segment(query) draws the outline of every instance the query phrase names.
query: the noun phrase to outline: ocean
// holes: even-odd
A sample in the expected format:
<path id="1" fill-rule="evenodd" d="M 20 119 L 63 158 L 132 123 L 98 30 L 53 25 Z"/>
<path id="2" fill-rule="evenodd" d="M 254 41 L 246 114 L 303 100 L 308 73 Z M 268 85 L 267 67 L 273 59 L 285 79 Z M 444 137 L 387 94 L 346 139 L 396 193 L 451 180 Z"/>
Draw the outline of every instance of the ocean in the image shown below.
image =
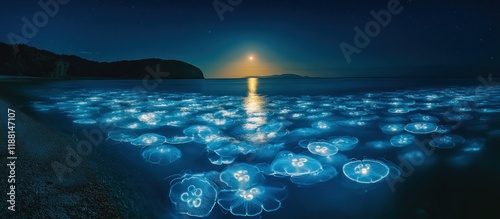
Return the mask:
<path id="1" fill-rule="evenodd" d="M 36 121 L 58 134 L 74 140 L 74 144 L 63 145 L 55 138 L 52 143 L 38 141 L 22 131 L 27 125 L 18 124 L 18 137 L 29 143 L 18 146 L 17 151 L 27 151 L 25 155 L 18 153 L 19 164 L 45 172 L 19 172 L 18 206 L 25 216 L 73 217 L 80 215 L 97 218 L 108 216 L 123 218 L 239 218 L 243 216 L 255 218 L 500 218 L 500 205 L 493 200 L 500 196 L 500 152 L 500 80 L 453 79 L 366 78 L 260 79 L 150 80 L 60 80 L 4 78 L 0 81 L 2 96 L 8 107 Z M 83 197 L 96 195 L 83 188 L 98 185 L 100 198 L 93 201 Z M 40 206 L 34 203 L 45 202 L 55 190 L 62 197 Z M 39 178 L 43 178 L 46 185 L 35 184 Z M 6 153 L 4 149 L 1 159 L 6 163 Z M 106 207 L 96 203 L 106 199 Z M 22 161 L 28 155 L 30 160 Z"/>

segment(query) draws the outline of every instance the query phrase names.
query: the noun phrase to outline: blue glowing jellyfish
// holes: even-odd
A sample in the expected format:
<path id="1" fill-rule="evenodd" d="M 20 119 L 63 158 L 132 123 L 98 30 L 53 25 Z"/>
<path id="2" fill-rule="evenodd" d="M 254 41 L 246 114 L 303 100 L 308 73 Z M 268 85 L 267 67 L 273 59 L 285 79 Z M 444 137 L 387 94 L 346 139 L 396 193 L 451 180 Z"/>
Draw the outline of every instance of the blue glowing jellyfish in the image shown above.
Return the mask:
<path id="1" fill-rule="evenodd" d="M 416 123 L 411 123 L 406 125 L 404 128 L 407 131 L 414 134 L 428 134 L 437 131 L 438 127 L 435 123 L 421 122 L 414 122 Z"/>
<path id="2" fill-rule="evenodd" d="M 371 148 L 379 150 L 389 148 L 391 145 L 389 141 L 374 140 L 376 141 L 371 141 L 366 144 L 366 146 L 370 147 Z"/>
<path id="3" fill-rule="evenodd" d="M 342 136 L 338 137 L 330 138 L 329 137 L 328 142 L 332 143 L 335 147 L 337 147 L 339 151 L 345 151 L 354 149 L 358 144 L 359 140 L 355 137 L 347 136 Z"/>
<path id="4" fill-rule="evenodd" d="M 289 151 L 282 151 L 277 155 L 275 159 L 270 165 L 270 169 L 273 175 L 290 176 L 299 176 L 314 173 L 322 170 L 322 166 L 320 162 L 313 158 L 303 155 L 298 155 L 293 153 Z"/>
<path id="5" fill-rule="evenodd" d="M 166 139 L 166 137 L 161 135 L 150 133 L 146 134 L 144 134 L 131 141 L 132 146 L 133 145 L 140 146 L 156 146 L 160 145 L 164 143 Z"/>
<path id="6" fill-rule="evenodd" d="M 183 130 L 184 134 L 187 136 L 192 137 L 194 142 L 202 144 L 206 144 L 210 142 L 218 137 L 219 130 L 217 128 L 208 126 L 199 125 L 195 125 L 187 128 Z"/>
<path id="7" fill-rule="evenodd" d="M 290 177 L 290 181 L 295 184 L 299 186 L 309 186 L 323 182 L 329 181 L 329 180 L 333 178 L 338 174 L 336 169 L 334 167 L 330 166 L 323 166 L 323 170 L 314 173 L 300 176 Z"/>
<path id="8" fill-rule="evenodd" d="M 314 142 L 310 142 L 307 147 L 310 152 L 317 155 L 324 156 L 331 156 L 337 153 L 339 149 L 335 146 L 333 144 L 326 142 L 316 141 Z"/>
<path id="9" fill-rule="evenodd" d="M 198 175 L 185 176 L 172 180 L 170 190 L 169 197 L 174 206 L 177 213 L 198 217 L 206 217 L 211 213 L 218 197 L 218 192 L 216 188 L 216 185 L 203 174 L 196 174 Z"/>
<path id="10" fill-rule="evenodd" d="M 386 134 L 397 134 L 401 133 L 404 129 L 404 125 L 402 124 L 387 124 L 389 125 L 384 125 L 380 127 L 382 132 Z"/>
<path id="11" fill-rule="evenodd" d="M 375 183 L 380 181 L 385 178 L 389 174 L 390 170 L 388 166 L 381 161 L 368 159 L 353 161 L 346 163 L 343 167 L 343 172 L 345 176 L 351 180 L 355 181 L 355 182 L 368 184 L 369 183 Z"/>
<path id="12" fill-rule="evenodd" d="M 316 129 L 324 131 L 328 131 L 334 129 L 338 127 L 339 126 L 331 122 L 327 121 L 320 120 L 322 121 L 317 121 L 313 123 L 312 123 L 311 127 Z"/>
<path id="13" fill-rule="evenodd" d="M 449 135 L 445 135 L 435 138 L 429 142 L 429 145 L 432 147 L 440 148 L 445 149 L 453 148 L 454 147 L 465 142 L 465 139 L 462 137 L 458 135 L 455 135 L 451 134 Z"/>
<path id="14" fill-rule="evenodd" d="M 395 147 L 402 147 L 410 145 L 414 143 L 415 141 L 415 137 L 411 134 L 400 134 L 402 135 L 398 135 L 391 138 L 390 141 L 391 145 Z"/>
<path id="15" fill-rule="evenodd" d="M 410 112 L 410 109 L 405 107 L 403 108 L 389 108 L 388 111 L 389 113 L 398 114 L 402 114 Z"/>
<path id="16" fill-rule="evenodd" d="M 220 175 L 220 181 L 226 184 L 229 188 L 234 189 L 247 189 L 254 186 L 262 184 L 265 180 L 264 176 L 258 168 L 254 165 L 244 163 L 240 163 L 229 167 L 222 171 Z"/>
<path id="17" fill-rule="evenodd" d="M 268 212 L 272 212 L 281 208 L 281 203 L 287 196 L 287 190 L 282 186 L 277 185 L 269 186 L 263 185 L 261 186 L 257 186 L 246 189 L 230 190 L 220 192 L 217 202 L 221 207 L 223 209 L 236 216 L 259 216 L 263 211 Z"/>
<path id="18" fill-rule="evenodd" d="M 474 138 L 476 139 L 471 139 L 466 141 L 465 145 L 462 149 L 463 151 L 468 152 L 476 152 L 481 150 L 484 146 L 486 142 L 486 139 L 482 138 Z"/>
<path id="19" fill-rule="evenodd" d="M 421 114 L 415 114 L 410 116 L 411 121 L 416 122 L 429 122 L 434 123 L 439 122 L 439 119 L 433 116 Z"/>
<path id="20" fill-rule="evenodd" d="M 311 128 L 297 128 L 299 129 L 295 129 L 290 132 L 289 135 L 294 136 L 307 136 L 316 135 L 322 133 L 319 130 Z"/>
<path id="21" fill-rule="evenodd" d="M 470 120 L 474 118 L 473 116 L 467 113 L 459 112 L 461 113 L 455 112 L 447 112 L 443 114 L 448 120 L 455 121 L 465 121 Z"/>
<path id="22" fill-rule="evenodd" d="M 95 124 L 96 122 L 96 120 L 92 119 L 76 119 L 78 120 L 74 120 L 73 123 L 80 124 Z"/>
<path id="23" fill-rule="evenodd" d="M 173 136 L 175 137 L 166 138 L 165 143 L 170 144 L 185 144 L 193 141 L 194 140 L 190 137 L 186 136 Z"/>
<path id="24" fill-rule="evenodd" d="M 157 146 L 153 146 L 147 147 L 143 150 L 142 155 L 143 159 L 148 162 L 154 164 L 162 165 L 166 165 L 171 163 L 179 159 L 182 155 L 181 151 L 175 147 L 168 145 L 161 145 Z"/>
<path id="25" fill-rule="evenodd" d="M 108 133 L 108 137 L 113 140 L 119 142 L 129 142 L 137 138 L 138 137 L 136 133 L 135 135 L 135 132 L 128 130 L 113 130 Z"/>

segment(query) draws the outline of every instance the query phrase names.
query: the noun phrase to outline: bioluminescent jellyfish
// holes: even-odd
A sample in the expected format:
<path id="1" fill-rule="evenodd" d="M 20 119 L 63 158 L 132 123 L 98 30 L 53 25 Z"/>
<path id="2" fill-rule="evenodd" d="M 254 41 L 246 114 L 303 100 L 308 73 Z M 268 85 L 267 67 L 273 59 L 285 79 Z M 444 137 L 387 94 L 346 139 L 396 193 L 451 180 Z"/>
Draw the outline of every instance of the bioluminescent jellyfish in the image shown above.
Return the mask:
<path id="1" fill-rule="evenodd" d="M 263 211 L 268 212 L 272 212 L 281 208 L 281 203 L 287 196 L 287 191 L 285 187 L 277 185 L 269 186 L 264 185 L 260 186 L 257 186 L 246 189 L 220 191 L 218 200 L 217 201 L 221 208 L 236 216 L 259 216 Z"/>
<path id="2" fill-rule="evenodd" d="M 219 130 L 217 128 L 208 126 L 199 125 L 195 125 L 187 128 L 183 130 L 184 134 L 187 136 L 192 137 L 194 142 L 202 144 L 206 144 L 210 142 L 218 137 Z"/>
<path id="3" fill-rule="evenodd" d="M 80 124 L 95 124 L 96 122 L 96 120 L 92 119 L 76 119 L 78 120 L 74 120 L 73 123 Z"/>
<path id="4" fill-rule="evenodd" d="M 388 111 L 389 113 L 398 114 L 404 114 L 410 112 L 410 108 L 403 107 L 405 108 L 389 108 Z"/>
<path id="5" fill-rule="evenodd" d="M 402 124 L 388 124 L 380 127 L 381 131 L 386 134 L 397 134 L 401 133 L 404 129 L 404 125 Z"/>
<path id="6" fill-rule="evenodd" d="M 427 134 L 435 132 L 438 128 L 438 127 L 435 123 L 421 122 L 414 122 L 416 123 L 411 123 L 406 125 L 404 128 L 407 132 L 409 132 L 413 134 Z"/>
<path id="7" fill-rule="evenodd" d="M 150 127 L 146 124 L 141 122 L 136 121 L 136 119 L 124 119 L 116 122 L 115 121 L 115 125 L 120 128 L 130 129 L 134 130 L 139 129 L 146 129 Z"/>
<path id="8" fill-rule="evenodd" d="M 208 158 L 209 162 L 215 165 L 227 165 L 232 164 L 236 159 L 238 157 L 233 155 L 229 156 L 221 156 L 217 154 L 212 151 L 209 151 L 208 154 Z"/>
<path id="9" fill-rule="evenodd" d="M 474 118 L 473 116 L 467 113 L 459 112 L 446 112 L 448 113 L 444 113 L 444 115 L 448 120 L 455 121 L 466 121 L 470 120 Z"/>
<path id="10" fill-rule="evenodd" d="M 454 127 L 450 125 L 440 125 L 436 131 L 436 133 L 442 134 L 446 134 L 452 131 Z"/>
<path id="11" fill-rule="evenodd" d="M 339 136 L 341 137 L 337 137 L 329 138 L 327 141 L 331 143 L 340 151 L 345 151 L 354 149 L 358 144 L 359 141 L 358 138 L 349 136 Z"/>
<path id="12" fill-rule="evenodd" d="M 264 176 L 258 168 L 254 165 L 244 163 L 240 163 L 226 168 L 225 170 L 220 173 L 220 181 L 224 183 L 231 189 L 247 189 L 254 186 L 262 184 L 265 180 Z"/>
<path id="13" fill-rule="evenodd" d="M 343 167 L 343 172 L 345 176 L 351 180 L 355 181 L 355 182 L 368 184 L 369 183 L 375 183 L 380 181 L 385 178 L 389 174 L 390 170 L 388 166 L 384 163 L 380 161 L 376 160 L 368 159 L 353 161 L 346 163 Z"/>
<path id="14" fill-rule="evenodd" d="M 113 130 L 108 133 L 108 137 L 113 140 L 119 142 L 129 142 L 137 138 L 138 136 L 136 133 L 130 130 Z"/>
<path id="15" fill-rule="evenodd" d="M 334 167 L 330 166 L 323 166 L 322 170 L 315 173 L 300 176 L 290 177 L 290 181 L 295 184 L 299 186 L 309 186 L 323 182 L 329 181 L 331 179 L 335 177 L 338 173 L 336 169 Z"/>
<path id="16" fill-rule="evenodd" d="M 173 136 L 175 137 L 166 138 L 165 143 L 170 144 L 185 144 L 193 141 L 192 137 L 184 136 Z"/>
<path id="17" fill-rule="evenodd" d="M 334 129 L 335 129 L 339 126 L 331 122 L 322 120 L 323 121 L 317 121 L 313 123 L 312 123 L 311 127 L 316 129 L 324 131 L 328 131 Z"/>
<path id="18" fill-rule="evenodd" d="M 170 190 L 169 197 L 177 213 L 197 217 L 205 217 L 209 215 L 214 207 L 218 197 L 218 192 L 214 183 L 202 174 L 198 174 L 196 175 L 180 177 L 172 180 Z"/>
<path id="19" fill-rule="evenodd" d="M 476 110 L 476 112 L 483 113 L 499 113 L 500 111 L 500 109 L 496 108 L 480 108 Z"/>
<path id="20" fill-rule="evenodd" d="M 388 141 L 374 140 L 376 141 L 371 141 L 366 144 L 366 146 L 367 146 L 371 148 L 379 150 L 384 149 L 391 147 L 391 145 L 389 141 Z"/>
<path id="21" fill-rule="evenodd" d="M 359 118 L 355 119 L 344 120 L 336 123 L 341 126 L 354 127 L 362 127 L 368 125 L 367 121 L 363 120 Z"/>
<path id="22" fill-rule="evenodd" d="M 421 114 L 415 114 L 410 116 L 410 120 L 414 122 L 427 122 L 434 123 L 439 122 L 439 119 L 433 116 Z"/>
<path id="23" fill-rule="evenodd" d="M 150 112 L 146 113 L 142 113 L 138 114 L 135 115 L 138 120 L 149 125 L 153 125 L 153 126 L 157 124 L 157 123 L 161 121 L 162 117 L 162 116 L 156 113 Z"/>
<path id="24" fill-rule="evenodd" d="M 157 146 L 150 146 L 145 148 L 142 153 L 142 158 L 143 156 L 144 160 L 152 164 L 165 165 L 169 164 L 177 160 L 182 156 L 182 152 L 178 149 L 175 147 L 168 145 L 161 145 Z"/>
<path id="25" fill-rule="evenodd" d="M 398 135 L 391 138 L 390 141 L 391 145 L 395 147 L 402 147 L 410 145 L 414 143 L 415 141 L 415 137 L 411 134 L 400 134 L 402 135 Z"/>
<path id="26" fill-rule="evenodd" d="M 446 149 L 452 148 L 465 142 L 465 139 L 458 135 L 451 134 L 447 135 L 443 135 L 433 139 L 429 143 L 430 146 L 433 147 L 439 148 Z"/>
<path id="27" fill-rule="evenodd" d="M 307 136 L 316 135 L 322 133 L 319 130 L 311 128 L 297 128 L 299 129 L 295 129 L 290 132 L 289 133 L 290 136 Z"/>
<path id="28" fill-rule="evenodd" d="M 331 143 L 319 141 L 314 141 L 316 142 L 310 142 L 307 147 L 308 150 L 313 154 L 319 155 L 322 156 L 331 156 L 337 153 L 339 149 Z"/>
<path id="29" fill-rule="evenodd" d="M 148 134 L 144 134 L 131 141 L 131 144 L 137 146 L 157 146 L 162 144 L 165 143 L 166 137 L 164 136 L 152 133 L 146 133 Z"/>
<path id="30" fill-rule="evenodd" d="M 298 155 L 293 153 L 289 151 L 283 151 L 278 154 L 269 167 L 272 172 L 272 175 L 291 176 L 298 176 L 310 174 L 321 171 L 322 167 L 321 163 L 317 160 L 311 157 L 303 155 Z"/>

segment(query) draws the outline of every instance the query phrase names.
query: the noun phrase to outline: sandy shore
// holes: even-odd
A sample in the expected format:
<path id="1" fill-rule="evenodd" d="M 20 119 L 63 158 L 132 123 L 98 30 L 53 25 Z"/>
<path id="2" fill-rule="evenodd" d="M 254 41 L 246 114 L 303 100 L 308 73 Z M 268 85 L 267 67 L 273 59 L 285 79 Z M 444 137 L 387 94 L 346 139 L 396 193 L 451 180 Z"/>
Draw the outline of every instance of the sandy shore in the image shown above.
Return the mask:
<path id="1" fill-rule="evenodd" d="M 7 214 L 9 218 L 140 218 L 149 217 L 146 210 L 136 203 L 145 198 L 132 189 L 129 182 L 125 183 L 124 178 L 136 177 L 132 175 L 124 175 L 112 165 L 99 165 L 106 161 L 105 155 L 94 149 L 89 156 L 82 157 L 82 163 L 72 168 L 72 172 L 64 174 L 60 181 L 52 166 L 56 161 L 70 168 L 66 164 L 66 157 L 68 153 L 67 146 L 76 148 L 78 140 L 75 136 L 70 136 L 41 123 L 32 118 L 4 100 L 0 100 L 0 121 L 5 127 L 7 122 L 7 108 L 10 107 L 16 110 L 16 154 L 18 158 L 16 162 L 16 202 L 15 213 L 7 209 L 6 195 L 8 191 L 7 176 L 3 174 L 8 172 L 3 168 L 7 163 L 7 147 L 1 147 L 2 172 L 1 187 L 2 195 L 2 217 Z M 0 142 L 7 142 L 7 135 L 3 133 L 0 136 Z M 2 132 L 7 129 L 1 127 Z"/>

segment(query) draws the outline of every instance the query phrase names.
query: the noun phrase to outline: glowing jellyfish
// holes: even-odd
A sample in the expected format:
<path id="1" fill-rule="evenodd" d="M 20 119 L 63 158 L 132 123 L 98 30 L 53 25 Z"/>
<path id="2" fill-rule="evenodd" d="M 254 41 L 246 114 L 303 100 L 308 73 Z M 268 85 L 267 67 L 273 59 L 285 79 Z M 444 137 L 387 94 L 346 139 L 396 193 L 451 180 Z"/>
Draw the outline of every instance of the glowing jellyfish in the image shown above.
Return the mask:
<path id="1" fill-rule="evenodd" d="M 366 144 L 366 146 L 370 147 L 371 148 L 380 150 L 383 149 L 389 148 L 391 146 L 390 142 L 386 141 L 383 141 L 377 140 L 375 141 L 371 141 Z"/>
<path id="2" fill-rule="evenodd" d="M 181 151 L 175 147 L 168 145 L 160 145 L 158 146 L 147 147 L 143 150 L 142 155 L 143 159 L 152 164 L 165 165 L 169 164 L 179 159 L 182 155 Z"/>
<path id="3" fill-rule="evenodd" d="M 149 133 L 148 134 L 144 134 L 131 141 L 132 146 L 133 145 L 140 146 L 156 146 L 160 145 L 164 143 L 166 139 L 166 137 L 161 135 Z"/>
<path id="4" fill-rule="evenodd" d="M 454 147 L 465 142 L 465 139 L 462 137 L 458 135 L 449 134 L 451 135 L 445 135 L 435 138 L 429 142 L 429 145 L 433 147 L 445 149 L 453 148 Z"/>
<path id="5" fill-rule="evenodd" d="M 221 208 L 236 216 L 259 216 L 263 211 L 268 212 L 272 212 L 281 208 L 281 202 L 288 196 L 285 187 L 277 185 L 269 186 L 263 185 L 261 186 L 257 186 L 245 189 L 222 191 L 219 194 L 219 198 L 217 201 Z"/>
<path id="6" fill-rule="evenodd" d="M 170 144 L 185 144 L 193 141 L 194 140 L 190 137 L 186 136 L 173 136 L 175 137 L 166 138 L 165 143 Z"/>
<path id="7" fill-rule="evenodd" d="M 194 125 L 183 130 L 184 134 L 187 136 L 192 137 L 194 142 L 202 144 L 206 144 L 210 142 L 218 137 L 219 130 L 218 129 L 214 127 L 198 125 Z"/>
<path id="8" fill-rule="evenodd" d="M 410 120 L 414 122 L 429 122 L 434 123 L 439 122 L 439 119 L 433 116 L 421 114 L 415 114 L 410 116 Z"/>
<path id="9" fill-rule="evenodd" d="M 169 197 L 174 206 L 177 213 L 198 217 L 206 217 L 211 213 L 218 197 L 218 192 L 214 183 L 202 174 L 199 174 L 191 176 L 185 176 L 172 180 L 170 190 Z"/>
<path id="10" fill-rule="evenodd" d="M 395 147 L 402 147 L 410 145 L 414 143 L 415 142 L 415 138 L 413 135 L 409 134 L 400 134 L 402 135 L 398 135 L 391 138 L 390 141 L 391 145 Z"/>
<path id="11" fill-rule="evenodd" d="M 224 170 L 220 175 L 220 181 L 226 184 L 229 188 L 234 189 L 247 189 L 254 186 L 262 184 L 265 180 L 264 176 L 258 168 L 254 165 L 242 163 L 241 164 L 237 164 L 229 167 Z"/>
<path id="12" fill-rule="evenodd" d="M 410 109 L 408 108 L 392 108 L 388 109 L 389 114 L 390 113 L 397 114 L 402 114 L 410 112 Z"/>
<path id="13" fill-rule="evenodd" d="M 298 155 L 288 151 L 282 151 L 277 155 L 275 159 L 270 165 L 270 169 L 273 175 L 290 176 L 299 176 L 313 173 L 321 171 L 322 167 L 321 163 L 317 160 L 308 156 L 302 155 Z"/>
<path id="14" fill-rule="evenodd" d="M 415 134 L 428 134 L 437 131 L 438 127 L 435 123 L 421 122 L 414 122 L 416 123 L 411 123 L 406 125 L 404 128 L 406 131 Z"/>
<path id="15" fill-rule="evenodd" d="M 459 112 L 461 113 L 455 112 L 448 112 L 443 115 L 449 120 L 454 121 L 465 121 L 473 119 L 473 116 L 467 113 Z"/>
<path id="16" fill-rule="evenodd" d="M 404 129 L 404 125 L 402 124 L 387 124 L 389 125 L 384 125 L 380 127 L 382 132 L 386 134 L 397 134 L 403 131 Z"/>
<path id="17" fill-rule="evenodd" d="M 390 170 L 388 166 L 381 161 L 368 159 L 353 161 L 346 163 L 343 167 L 343 172 L 345 176 L 351 180 L 355 181 L 355 182 L 368 184 L 369 183 L 375 183 L 380 181 L 385 178 L 389 174 Z"/>
<path id="18" fill-rule="evenodd" d="M 299 129 L 295 129 L 290 132 L 289 135 L 294 136 L 307 136 L 316 135 L 322 133 L 319 130 L 311 128 L 297 128 Z"/>
<path id="19" fill-rule="evenodd" d="M 465 145 L 462 149 L 463 151 L 468 152 L 476 152 L 481 150 L 484 146 L 486 142 L 486 139 L 482 138 L 474 138 L 476 139 L 471 139 L 466 141 Z"/>
<path id="20" fill-rule="evenodd" d="M 316 121 L 311 125 L 312 127 L 313 128 L 325 131 L 334 129 L 338 127 L 337 125 L 331 122 L 327 121 Z"/>
<path id="21" fill-rule="evenodd" d="M 80 124 L 95 124 L 96 122 L 96 120 L 92 119 L 76 119 L 78 120 L 74 120 L 73 123 Z"/>
<path id="22" fill-rule="evenodd" d="M 351 150 L 356 147 L 359 141 L 356 137 L 344 136 L 339 136 L 341 137 L 336 137 L 328 139 L 328 142 L 332 143 L 335 147 L 337 147 L 339 151 L 344 151 Z"/>
<path id="23" fill-rule="evenodd" d="M 337 153 L 339 149 L 332 144 L 327 142 L 315 141 L 317 142 L 310 142 L 307 147 L 310 152 L 317 155 L 324 156 L 331 156 Z"/>
<path id="24" fill-rule="evenodd" d="M 129 142 L 137 138 L 138 137 L 136 133 L 132 131 L 128 130 L 113 130 L 108 133 L 108 137 L 113 140 L 119 142 Z"/>
<path id="25" fill-rule="evenodd" d="M 290 177 L 290 181 L 295 184 L 299 186 L 309 186 L 323 182 L 329 181 L 331 179 L 335 177 L 338 173 L 334 167 L 330 166 L 324 166 L 322 170 L 314 173 L 300 176 Z"/>

